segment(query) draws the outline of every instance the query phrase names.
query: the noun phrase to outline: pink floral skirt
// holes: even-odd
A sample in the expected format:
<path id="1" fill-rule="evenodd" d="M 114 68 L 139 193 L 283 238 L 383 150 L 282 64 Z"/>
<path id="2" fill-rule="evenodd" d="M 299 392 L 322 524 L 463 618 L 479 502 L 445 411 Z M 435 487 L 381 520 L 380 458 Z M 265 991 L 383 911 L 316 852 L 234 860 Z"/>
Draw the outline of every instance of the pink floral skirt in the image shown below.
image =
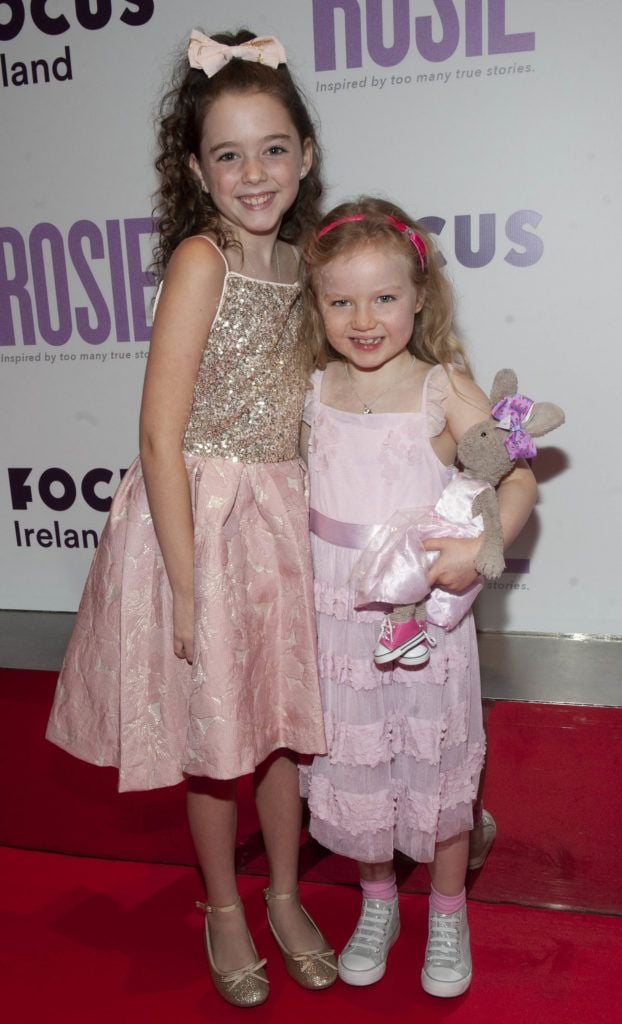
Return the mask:
<path id="1" fill-rule="evenodd" d="M 130 467 L 116 495 L 93 562 L 60 676 L 47 733 L 48 739 L 86 761 L 119 767 L 119 790 L 149 789 L 176 784 L 187 774 L 229 779 L 251 772 L 273 751 L 282 747 L 306 754 L 326 752 L 319 688 L 304 473 L 298 461 L 269 464 L 250 464 L 186 455 L 194 511 L 195 533 L 195 657 L 192 666 L 174 657 L 172 635 L 172 594 L 150 516 L 139 459 Z"/>

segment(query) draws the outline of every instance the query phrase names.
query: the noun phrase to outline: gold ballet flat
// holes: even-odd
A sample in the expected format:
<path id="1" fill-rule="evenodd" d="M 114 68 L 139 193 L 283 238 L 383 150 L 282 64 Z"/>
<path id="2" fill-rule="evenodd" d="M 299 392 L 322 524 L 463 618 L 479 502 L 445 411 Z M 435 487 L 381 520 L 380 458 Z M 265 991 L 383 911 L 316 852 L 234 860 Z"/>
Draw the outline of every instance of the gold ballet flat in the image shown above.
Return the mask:
<path id="1" fill-rule="evenodd" d="M 298 897 L 298 888 L 287 894 L 276 894 L 267 889 L 263 890 L 267 906 L 267 916 L 270 929 L 280 949 L 288 973 L 292 979 L 305 989 L 314 990 L 322 990 L 332 985 L 337 977 L 337 963 L 334 950 L 329 948 L 323 936 L 305 909 L 301 906 L 301 910 L 317 934 L 318 941 L 317 948 L 300 953 L 293 953 L 286 947 L 274 926 L 270 916 L 269 905 L 272 900 L 289 900 Z"/>
<path id="2" fill-rule="evenodd" d="M 214 960 L 209 928 L 209 915 L 213 913 L 230 913 L 241 907 L 241 898 L 230 906 L 213 906 L 200 902 L 196 903 L 197 907 L 205 912 L 205 921 L 204 940 L 209 969 L 215 988 L 227 1002 L 237 1007 L 250 1007 L 259 1005 L 265 1002 L 269 993 L 269 981 L 263 969 L 267 961 L 259 958 L 251 936 L 249 937 L 256 959 L 253 963 L 233 971 L 223 972 L 217 968 Z"/>

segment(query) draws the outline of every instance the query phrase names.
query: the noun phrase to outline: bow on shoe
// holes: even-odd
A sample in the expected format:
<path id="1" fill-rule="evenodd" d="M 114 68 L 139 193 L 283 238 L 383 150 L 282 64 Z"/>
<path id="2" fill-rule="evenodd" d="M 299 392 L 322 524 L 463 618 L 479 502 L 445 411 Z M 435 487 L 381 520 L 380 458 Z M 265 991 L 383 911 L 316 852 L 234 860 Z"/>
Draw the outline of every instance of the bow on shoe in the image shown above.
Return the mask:
<path id="1" fill-rule="evenodd" d="M 314 967 L 318 962 L 337 974 L 337 967 L 335 961 L 335 952 L 333 948 L 328 950 L 312 952 L 305 952 L 298 954 L 291 954 L 291 959 L 297 963 L 300 963 L 304 968 L 308 961 L 309 967 Z"/>
<path id="2" fill-rule="evenodd" d="M 243 982 L 250 978 L 257 982 L 267 986 L 268 982 L 265 976 L 261 972 L 268 960 L 264 958 L 252 964 L 236 970 L 221 974 L 222 982 L 233 990 Z"/>
<path id="3" fill-rule="evenodd" d="M 234 58 L 264 64 L 276 69 L 279 65 L 286 62 L 286 55 L 283 45 L 274 37 L 256 38 L 238 45 L 229 45 L 220 43 L 196 30 L 191 33 L 188 49 L 188 58 L 191 67 L 202 70 L 208 77 L 212 77 Z"/>
<path id="4" fill-rule="evenodd" d="M 513 461 L 520 458 L 533 458 L 537 452 L 536 446 L 530 434 L 521 426 L 529 420 L 534 405 L 534 401 L 525 396 L 517 394 L 512 396 L 502 398 L 491 410 L 492 417 L 499 421 L 498 428 L 510 431 L 505 441 L 505 445 L 509 456 Z"/>

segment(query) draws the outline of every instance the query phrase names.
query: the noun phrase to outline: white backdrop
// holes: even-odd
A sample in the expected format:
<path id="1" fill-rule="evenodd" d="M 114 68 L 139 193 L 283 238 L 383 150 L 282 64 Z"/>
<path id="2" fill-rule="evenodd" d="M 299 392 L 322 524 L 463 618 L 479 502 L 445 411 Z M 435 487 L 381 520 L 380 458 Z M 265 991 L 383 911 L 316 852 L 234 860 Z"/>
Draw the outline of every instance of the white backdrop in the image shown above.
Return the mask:
<path id="1" fill-rule="evenodd" d="M 614 512 L 621 506 L 617 410 L 622 365 L 614 317 L 619 286 L 622 144 L 619 129 L 621 4 L 611 0 L 406 0 L 263 0 L 260 14 L 252 1 L 155 3 L 145 0 L 49 0 L 45 3 L 0 2 L 0 77 L 3 141 L 0 223 L 0 358 L 2 455 L 0 469 L 0 608 L 75 610 L 110 494 L 137 450 L 137 415 L 148 340 L 152 289 L 144 272 L 150 257 L 149 220 L 153 188 L 154 111 L 174 53 L 195 26 L 209 32 L 243 26 L 284 39 L 293 67 L 317 113 L 324 145 L 328 204 L 363 191 L 393 197 L 437 232 L 458 297 L 459 324 L 480 382 L 487 389 L 499 366 L 514 366 L 523 393 L 564 406 L 568 424 L 543 442 L 534 468 L 542 484 L 537 512 L 510 554 L 512 570 L 479 598 L 479 621 L 482 628 L 620 635 L 622 562 Z"/>

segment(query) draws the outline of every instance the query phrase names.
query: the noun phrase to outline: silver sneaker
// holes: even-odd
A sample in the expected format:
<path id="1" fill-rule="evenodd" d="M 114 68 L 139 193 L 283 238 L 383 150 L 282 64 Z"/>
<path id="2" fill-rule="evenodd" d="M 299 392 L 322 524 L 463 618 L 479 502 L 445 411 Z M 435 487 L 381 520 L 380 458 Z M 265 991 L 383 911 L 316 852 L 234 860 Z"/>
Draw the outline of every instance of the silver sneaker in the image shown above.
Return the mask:
<path id="1" fill-rule="evenodd" d="M 360 917 L 354 932 L 338 960 L 338 974 L 343 981 L 354 986 L 368 986 L 380 980 L 385 973 L 387 957 L 390 949 L 398 937 L 400 929 L 398 900 L 396 896 L 391 902 L 377 899 L 364 898 Z"/>
<path id="2" fill-rule="evenodd" d="M 470 834 L 469 841 L 469 851 L 468 870 L 475 870 L 482 867 L 489 853 L 496 836 L 496 824 L 493 817 L 485 808 L 482 812 L 480 821 L 474 827 Z"/>
<path id="3" fill-rule="evenodd" d="M 428 993 L 438 997 L 454 997 L 464 993 L 469 986 L 472 978 L 472 968 L 466 906 L 452 914 L 442 914 L 430 909 L 429 916 L 429 930 L 424 963 L 421 975 L 422 988 Z"/>

